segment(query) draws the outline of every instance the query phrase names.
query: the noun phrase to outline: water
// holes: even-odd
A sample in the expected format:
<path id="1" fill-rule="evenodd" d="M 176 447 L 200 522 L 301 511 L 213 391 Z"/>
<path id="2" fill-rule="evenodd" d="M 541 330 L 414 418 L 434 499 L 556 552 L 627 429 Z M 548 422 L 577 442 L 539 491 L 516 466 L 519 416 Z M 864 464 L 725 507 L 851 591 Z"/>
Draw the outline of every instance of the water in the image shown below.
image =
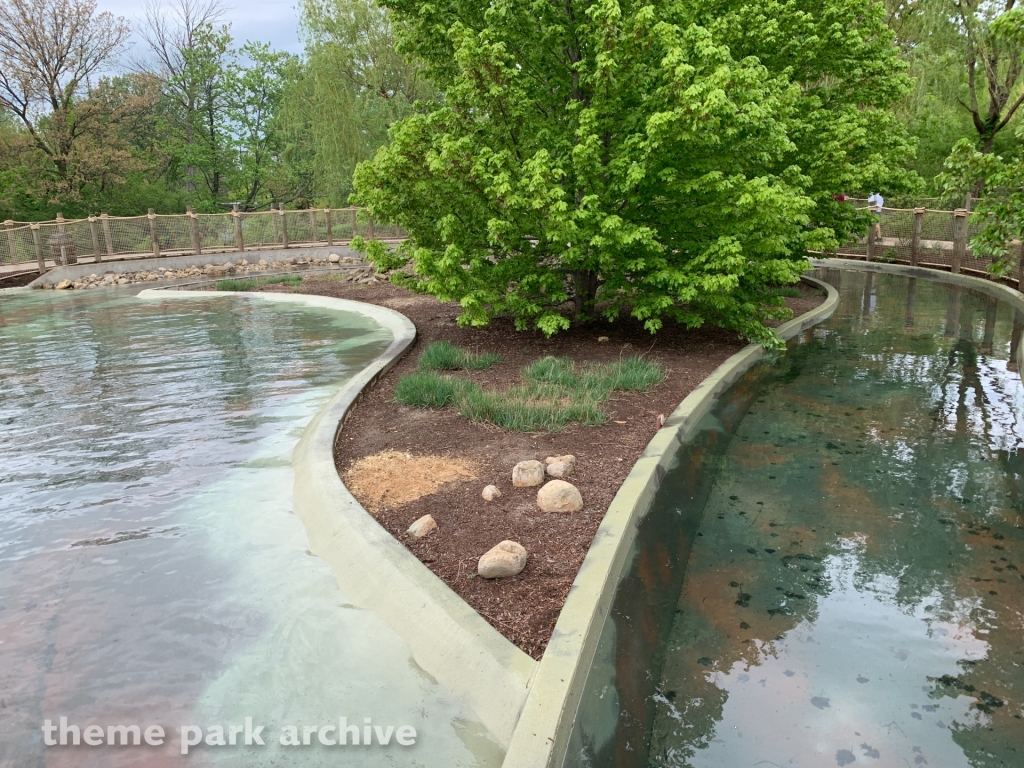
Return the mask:
<path id="1" fill-rule="evenodd" d="M 374 615 L 349 604 L 326 565 L 310 554 L 301 522 L 291 513 L 291 452 L 305 425 L 341 384 L 387 348 L 391 335 L 362 316 L 240 298 L 142 301 L 124 293 L 97 291 L 85 295 L 50 292 L 7 293 L 0 301 L 0 670 L 0 766 L 319 766 L 494 766 L 502 753 L 474 717 L 413 662 L 408 647 Z M 414 726 L 419 736 L 415 746 L 333 747 L 278 744 L 284 726 L 332 725 L 344 716 L 349 723 Z M 77 725 L 160 724 L 169 736 L 163 747 L 43 746 L 41 725 L 62 716 Z M 266 746 L 199 746 L 180 756 L 178 726 L 243 724 L 245 716 L 262 725 Z"/>
<path id="2" fill-rule="evenodd" d="M 791 345 L 788 355 L 749 374 L 710 416 L 694 445 L 686 447 L 644 526 L 633 571 L 622 584 L 577 723 L 568 765 L 734 768 L 745 766 L 924 766 L 990 768 L 1024 766 L 1024 388 L 1013 360 L 1024 319 L 986 295 L 923 280 L 833 272 L 826 277 L 840 288 L 841 304 L 835 316 Z"/>

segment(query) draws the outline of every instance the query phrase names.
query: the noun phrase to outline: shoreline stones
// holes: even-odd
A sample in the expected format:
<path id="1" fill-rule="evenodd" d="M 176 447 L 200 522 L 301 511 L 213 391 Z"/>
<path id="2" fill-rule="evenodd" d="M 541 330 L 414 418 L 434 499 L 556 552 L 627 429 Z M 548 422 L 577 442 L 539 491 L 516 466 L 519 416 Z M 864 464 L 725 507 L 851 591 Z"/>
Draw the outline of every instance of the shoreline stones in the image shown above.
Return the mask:
<path id="1" fill-rule="evenodd" d="M 432 515 L 428 514 L 414 521 L 407 531 L 407 535 L 411 538 L 416 539 L 420 539 L 426 536 L 438 528 L 438 526 Z"/>
<path id="2" fill-rule="evenodd" d="M 477 570 L 479 576 L 490 579 L 499 578 L 507 578 L 518 575 L 525 567 L 528 557 L 526 549 L 517 542 L 506 540 L 501 542 L 480 557 Z"/>
<path id="3" fill-rule="evenodd" d="M 531 487 L 539 485 L 544 481 L 545 472 L 544 465 L 540 462 L 535 460 L 521 461 L 512 469 L 512 482 L 515 487 Z"/>
<path id="4" fill-rule="evenodd" d="M 502 495 L 500 490 L 494 485 L 488 485 L 483 490 L 481 496 L 485 501 L 490 502 Z"/>
<path id="5" fill-rule="evenodd" d="M 571 513 L 581 511 L 583 507 L 582 496 L 576 487 L 565 481 L 556 479 L 548 482 L 537 493 L 537 503 L 541 510 L 546 512 Z"/>
<path id="6" fill-rule="evenodd" d="M 554 479 L 562 478 L 570 474 L 574 468 L 576 460 L 575 456 L 571 455 L 565 455 L 554 457 L 550 456 L 545 459 L 546 469 L 546 474 Z"/>
<path id="7" fill-rule="evenodd" d="M 280 261 L 269 262 L 263 257 L 255 264 L 242 257 L 235 261 L 216 264 L 211 263 L 179 268 L 158 267 L 150 269 L 145 268 L 121 273 L 107 271 L 100 275 L 94 273 L 74 280 L 63 280 L 55 285 L 41 285 L 41 289 L 70 290 L 81 290 L 165 280 L 196 279 L 222 279 L 229 276 L 262 272 L 270 270 L 286 270 L 294 268 L 323 267 L 356 267 L 345 271 L 351 273 L 349 280 L 357 282 L 374 282 L 379 279 L 388 280 L 387 276 L 377 277 L 372 266 L 353 256 L 340 256 L 335 253 L 326 258 L 312 257 L 290 257 Z"/>

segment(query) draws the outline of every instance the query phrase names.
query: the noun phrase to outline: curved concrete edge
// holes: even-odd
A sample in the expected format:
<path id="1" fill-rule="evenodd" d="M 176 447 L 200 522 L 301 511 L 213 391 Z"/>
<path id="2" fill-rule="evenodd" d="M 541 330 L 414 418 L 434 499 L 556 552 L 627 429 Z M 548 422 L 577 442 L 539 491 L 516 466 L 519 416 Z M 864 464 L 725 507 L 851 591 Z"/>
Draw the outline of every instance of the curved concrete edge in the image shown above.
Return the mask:
<path id="1" fill-rule="evenodd" d="M 570 733 L 603 628 L 619 581 L 629 565 L 630 551 L 638 527 L 677 452 L 721 394 L 763 357 L 765 348 L 752 343 L 729 358 L 685 398 L 666 421 L 665 425 L 652 439 L 618 491 L 604 517 L 559 616 L 508 749 L 502 768 L 559 768 L 563 763 Z M 819 306 L 775 329 L 779 336 L 787 340 L 831 316 L 838 305 L 839 293 L 830 285 L 806 276 L 804 280 L 826 291 L 826 300 Z"/>
<path id="2" fill-rule="evenodd" d="M 309 295 L 241 292 L 228 294 L 365 314 L 389 330 L 395 338 L 383 354 L 337 392 L 310 422 L 293 452 L 294 481 L 293 508 L 305 525 L 312 552 L 327 562 L 346 597 L 359 607 L 374 611 L 407 642 L 418 665 L 469 706 L 503 748 L 508 745 L 538 663 L 498 632 L 386 530 L 358 502 L 341 481 L 334 462 L 333 448 L 346 419 L 363 392 L 395 365 L 415 340 L 416 328 L 404 315 L 392 310 L 356 301 Z M 137 295 L 145 299 L 226 297 L 225 292 L 148 290 Z"/>
<path id="3" fill-rule="evenodd" d="M 1008 303 L 1016 309 L 1024 312 L 1024 294 L 1006 285 L 980 277 L 900 264 L 890 264 L 851 259 L 831 258 L 813 258 L 809 260 L 815 268 L 830 268 L 843 270 L 893 274 L 911 278 L 918 278 L 957 285 L 986 293 Z"/>

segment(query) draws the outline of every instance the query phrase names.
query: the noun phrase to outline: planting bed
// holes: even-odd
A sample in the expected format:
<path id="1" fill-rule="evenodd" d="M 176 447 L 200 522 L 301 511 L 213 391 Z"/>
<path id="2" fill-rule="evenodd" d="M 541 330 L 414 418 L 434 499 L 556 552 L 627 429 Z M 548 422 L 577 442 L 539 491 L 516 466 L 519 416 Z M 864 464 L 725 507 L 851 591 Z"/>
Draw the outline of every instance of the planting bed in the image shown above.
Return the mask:
<path id="1" fill-rule="evenodd" d="M 363 397 L 350 416 L 335 451 L 336 464 L 343 477 L 358 460 L 392 450 L 414 455 L 459 457 L 473 467 L 476 479 L 451 481 L 432 493 L 398 505 L 378 501 L 368 504 L 377 520 L 505 636 L 536 659 L 542 654 L 563 603 L 604 514 L 616 492 L 658 426 L 658 414 L 667 414 L 722 362 L 745 345 L 734 333 L 712 327 L 693 331 L 671 327 L 653 336 L 635 322 L 593 323 L 545 339 L 541 333 L 516 333 L 510 321 L 500 320 L 481 330 L 457 327 L 458 307 L 384 283 L 358 284 L 309 277 L 298 286 L 266 285 L 257 290 L 308 293 L 357 300 L 392 308 L 411 318 L 418 330 L 417 343 L 401 362 Z M 473 353 L 496 353 L 502 360 L 486 369 L 454 371 L 452 375 L 491 391 L 523 384 L 522 367 L 548 356 L 567 357 L 579 364 L 609 364 L 638 354 L 661 365 L 665 381 L 649 392 L 615 392 L 600 406 L 608 420 L 596 426 L 569 425 L 555 433 L 514 432 L 467 420 L 451 405 L 433 410 L 396 403 L 395 386 L 402 377 L 417 370 L 419 354 L 432 342 L 449 341 Z M 544 514 L 536 506 L 536 488 L 512 488 L 511 469 L 519 461 L 574 454 L 578 460 L 570 480 L 583 493 L 584 512 L 572 514 Z M 530 555 L 523 573 L 508 580 L 490 581 L 475 576 L 479 556 L 504 539 L 521 542 Z M 796 315 L 807 311 L 824 300 L 814 289 L 800 285 L 800 296 L 786 299 Z M 430 513 L 439 528 L 421 540 L 410 540 L 405 533 L 412 522 Z M 503 496 L 489 503 L 481 499 L 481 490 L 490 483 L 498 486 Z"/>

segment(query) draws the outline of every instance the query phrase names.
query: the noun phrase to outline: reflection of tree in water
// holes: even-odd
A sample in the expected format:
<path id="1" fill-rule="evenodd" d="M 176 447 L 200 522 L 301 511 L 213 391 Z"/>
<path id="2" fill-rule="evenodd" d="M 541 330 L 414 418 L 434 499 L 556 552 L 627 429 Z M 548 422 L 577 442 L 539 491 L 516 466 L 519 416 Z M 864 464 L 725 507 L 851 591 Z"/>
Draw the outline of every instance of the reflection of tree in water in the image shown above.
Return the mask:
<path id="1" fill-rule="evenodd" d="M 702 522 L 703 538 L 690 561 L 666 664 L 650 758 L 655 765 L 685 765 L 714 739 L 729 692 L 715 682 L 724 673 L 752 675 L 782 637 L 801 622 L 814 622 L 817 600 L 829 587 L 819 580 L 823 560 L 838 553 L 837 537 L 856 535 L 862 543 L 856 576 L 859 590 L 869 590 L 883 577 L 898 585 L 891 599 L 908 615 L 935 602 L 929 625 L 950 622 L 965 627 L 989 646 L 985 659 L 962 663 L 961 675 L 936 675 L 932 697 L 972 697 L 979 720 L 954 727 L 954 738 L 974 767 L 1024 765 L 1013 734 L 1021 732 L 1022 658 L 1019 617 L 1024 614 L 1023 547 L 1020 512 L 1024 480 L 1019 411 L 1020 383 L 989 351 L 1004 359 L 1020 338 L 1020 317 L 1011 325 L 1004 307 L 1002 324 L 987 296 L 871 275 L 859 284 L 846 275 L 847 284 L 836 330 L 791 350 L 769 392 L 755 403 L 735 438 Z M 979 350 L 973 318 L 985 318 Z"/>

